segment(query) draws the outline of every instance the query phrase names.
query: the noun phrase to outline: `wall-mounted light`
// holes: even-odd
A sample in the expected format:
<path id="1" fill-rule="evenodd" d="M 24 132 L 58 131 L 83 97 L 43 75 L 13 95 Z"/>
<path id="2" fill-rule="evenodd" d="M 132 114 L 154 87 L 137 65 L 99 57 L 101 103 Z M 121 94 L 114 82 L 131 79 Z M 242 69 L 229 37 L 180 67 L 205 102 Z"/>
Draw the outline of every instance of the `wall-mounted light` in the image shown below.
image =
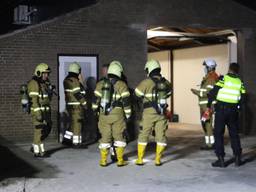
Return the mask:
<path id="1" fill-rule="evenodd" d="M 14 20 L 13 24 L 21 25 L 28 24 L 26 25 L 31 24 L 31 18 L 32 14 L 33 14 L 38 11 L 36 8 L 28 5 L 17 5 L 19 6 L 15 7 L 14 12 Z"/>

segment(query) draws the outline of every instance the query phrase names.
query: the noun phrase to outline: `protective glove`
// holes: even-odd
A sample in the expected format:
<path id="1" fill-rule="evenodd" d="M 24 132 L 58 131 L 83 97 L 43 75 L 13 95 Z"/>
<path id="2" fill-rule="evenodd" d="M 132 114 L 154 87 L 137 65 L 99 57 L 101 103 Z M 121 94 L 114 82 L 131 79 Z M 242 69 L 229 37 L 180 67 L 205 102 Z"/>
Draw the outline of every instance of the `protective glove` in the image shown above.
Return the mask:
<path id="1" fill-rule="evenodd" d="M 191 88 L 193 89 L 190 89 L 192 93 L 198 95 L 198 90 Z"/>
<path id="2" fill-rule="evenodd" d="M 172 114 L 170 110 L 166 109 L 164 112 L 164 116 L 165 116 L 167 120 L 171 121 L 172 119 Z"/>
<path id="3" fill-rule="evenodd" d="M 204 111 L 204 112 L 201 118 L 201 121 L 204 122 L 208 121 L 209 120 L 212 113 L 213 112 L 212 109 L 208 108 Z"/>
<path id="4" fill-rule="evenodd" d="M 40 110 L 38 111 L 36 111 L 35 114 L 36 120 L 40 122 L 43 122 L 43 118 L 42 111 Z"/>

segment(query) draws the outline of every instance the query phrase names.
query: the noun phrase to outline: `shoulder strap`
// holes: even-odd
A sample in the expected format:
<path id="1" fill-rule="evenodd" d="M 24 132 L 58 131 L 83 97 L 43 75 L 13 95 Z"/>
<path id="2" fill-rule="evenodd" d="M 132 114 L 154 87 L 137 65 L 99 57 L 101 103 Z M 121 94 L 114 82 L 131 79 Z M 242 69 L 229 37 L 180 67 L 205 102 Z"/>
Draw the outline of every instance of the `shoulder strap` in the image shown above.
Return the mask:
<path id="1" fill-rule="evenodd" d="M 155 84 L 156 85 L 157 84 L 159 80 L 157 78 L 151 77 L 150 78 Z"/>
<path id="2" fill-rule="evenodd" d="M 114 91 L 115 90 L 114 85 L 117 83 L 118 79 L 112 78 L 111 79 L 107 78 L 110 82 L 111 86 L 111 91 L 113 95 Z"/>
<path id="3" fill-rule="evenodd" d="M 157 83 L 161 82 L 165 82 L 167 80 L 163 77 L 160 77 L 160 79 L 152 77 L 149 78 L 155 83 L 155 87 L 157 84 Z"/>
<path id="4" fill-rule="evenodd" d="M 112 78 L 110 81 L 113 86 L 117 83 L 118 79 Z"/>
<path id="5" fill-rule="evenodd" d="M 71 77 L 66 77 L 65 80 L 72 82 L 73 82 L 73 78 Z"/>
<path id="6" fill-rule="evenodd" d="M 34 79 L 37 83 L 39 88 L 39 94 L 42 94 L 40 95 L 41 97 L 42 98 L 43 98 L 43 94 L 41 85 L 38 78 L 34 77 L 33 76 L 33 81 Z"/>

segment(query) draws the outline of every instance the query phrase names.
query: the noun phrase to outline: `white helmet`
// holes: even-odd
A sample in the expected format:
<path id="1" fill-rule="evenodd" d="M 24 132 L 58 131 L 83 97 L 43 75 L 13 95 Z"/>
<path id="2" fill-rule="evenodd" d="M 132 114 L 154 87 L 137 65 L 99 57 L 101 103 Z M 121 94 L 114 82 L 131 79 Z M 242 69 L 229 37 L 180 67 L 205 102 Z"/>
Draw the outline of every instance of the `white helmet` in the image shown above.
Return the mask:
<path id="1" fill-rule="evenodd" d="M 203 63 L 203 65 L 207 66 L 209 69 L 213 69 L 216 68 L 217 65 L 215 60 L 211 59 L 205 59 Z"/>

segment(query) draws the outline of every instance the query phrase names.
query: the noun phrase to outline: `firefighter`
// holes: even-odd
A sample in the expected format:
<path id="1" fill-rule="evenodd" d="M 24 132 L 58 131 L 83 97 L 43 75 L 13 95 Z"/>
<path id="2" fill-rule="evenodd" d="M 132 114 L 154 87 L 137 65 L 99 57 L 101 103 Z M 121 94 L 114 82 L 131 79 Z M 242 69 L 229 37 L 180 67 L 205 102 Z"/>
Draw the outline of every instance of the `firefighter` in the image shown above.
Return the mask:
<path id="1" fill-rule="evenodd" d="M 81 66 L 76 62 L 69 64 L 68 74 L 63 83 L 64 87 L 65 95 L 66 107 L 68 112 L 71 119 L 71 130 L 65 132 L 64 138 L 72 140 L 73 146 L 75 148 L 80 148 L 82 143 L 82 128 L 84 120 L 84 111 L 86 106 L 85 91 L 85 90 L 81 82 L 82 82 L 81 77 Z"/>
<path id="2" fill-rule="evenodd" d="M 29 99 L 31 103 L 30 109 L 32 117 L 32 121 L 34 126 L 34 137 L 32 147 L 33 145 L 33 152 L 35 157 L 46 157 L 46 155 L 43 141 L 49 134 L 51 130 L 52 125 L 51 116 L 51 110 L 50 103 L 52 95 L 52 85 L 50 84 L 49 77 L 50 69 L 48 65 L 44 63 L 40 63 L 36 67 L 33 78 L 29 81 L 27 86 L 28 90 Z"/>
<path id="3" fill-rule="evenodd" d="M 142 118 L 142 128 L 140 131 L 138 138 L 138 158 L 136 161 L 136 165 L 143 165 L 143 158 L 148 141 L 149 136 L 153 130 L 155 131 L 156 149 L 155 165 L 160 167 L 161 163 L 161 157 L 164 150 L 167 144 L 167 141 L 165 133 L 168 127 L 168 121 L 165 116 L 165 112 L 167 107 L 167 99 L 171 94 L 171 84 L 166 79 L 161 76 L 161 68 L 159 62 L 155 60 L 149 60 L 146 64 L 144 68 L 148 76 L 148 77 L 139 84 L 135 90 L 135 95 L 143 99 L 143 109 L 144 107 Z"/>
<path id="4" fill-rule="evenodd" d="M 101 79 L 100 77 L 99 81 L 103 81 L 107 78 L 109 63 L 104 63 L 106 64 L 103 64 L 100 71 L 101 71 Z M 113 141 L 111 144 L 110 150 L 110 154 L 112 162 L 116 162 L 117 160 L 116 156 L 116 152 L 115 148 L 113 144 Z M 120 67 L 122 68 L 122 72 L 123 74 L 123 69 L 121 65 Z M 99 137 L 100 139 L 100 135 L 99 133 Z"/>
<path id="5" fill-rule="evenodd" d="M 101 156 L 100 162 L 100 166 L 104 167 L 108 165 L 107 162 L 108 153 L 111 146 L 112 139 L 113 137 L 117 158 L 117 166 L 124 166 L 128 163 L 124 161 L 123 156 L 126 143 L 124 136 L 124 132 L 126 128 L 126 122 L 125 120 L 130 118 L 131 114 L 130 99 L 130 94 L 127 86 L 121 79 L 123 68 L 119 61 L 112 61 L 109 66 L 107 73 L 107 77 L 98 82 L 94 93 L 97 98 L 96 102 L 92 105 L 94 110 L 99 110 L 99 118 L 98 125 L 101 136 L 99 147 Z"/>
<path id="6" fill-rule="evenodd" d="M 191 89 L 192 93 L 193 93 L 198 96 L 199 102 L 200 112 L 201 124 L 204 132 L 205 138 L 205 144 L 200 148 L 203 150 L 213 149 L 214 144 L 214 140 L 212 123 L 213 119 L 212 114 L 211 117 L 207 120 L 205 120 L 202 116 L 206 110 L 208 101 L 207 95 L 209 92 L 213 87 L 218 80 L 218 76 L 216 72 L 215 71 L 216 68 L 216 64 L 215 60 L 211 59 L 206 59 L 203 63 L 205 74 L 201 83 L 200 88 L 199 90 L 193 89 Z M 213 104 L 215 103 L 214 101 Z"/>
<path id="7" fill-rule="evenodd" d="M 208 100 L 207 109 L 205 113 L 208 114 L 212 113 L 211 105 L 215 98 L 217 102 L 215 106 L 215 121 L 214 126 L 215 148 L 215 152 L 218 160 L 212 163 L 212 167 L 222 167 L 222 168 L 226 166 L 224 160 L 225 153 L 224 150 L 224 141 L 223 137 L 225 128 L 225 125 L 227 125 L 231 142 L 231 146 L 235 157 L 235 166 L 241 166 L 241 156 L 242 150 L 240 140 L 238 133 L 239 125 L 239 109 L 244 100 L 245 90 L 243 83 L 238 75 L 239 69 L 239 65 L 236 63 L 231 63 L 229 67 L 229 71 L 225 76 L 221 76 L 218 81 L 210 92 L 208 96 Z"/>

